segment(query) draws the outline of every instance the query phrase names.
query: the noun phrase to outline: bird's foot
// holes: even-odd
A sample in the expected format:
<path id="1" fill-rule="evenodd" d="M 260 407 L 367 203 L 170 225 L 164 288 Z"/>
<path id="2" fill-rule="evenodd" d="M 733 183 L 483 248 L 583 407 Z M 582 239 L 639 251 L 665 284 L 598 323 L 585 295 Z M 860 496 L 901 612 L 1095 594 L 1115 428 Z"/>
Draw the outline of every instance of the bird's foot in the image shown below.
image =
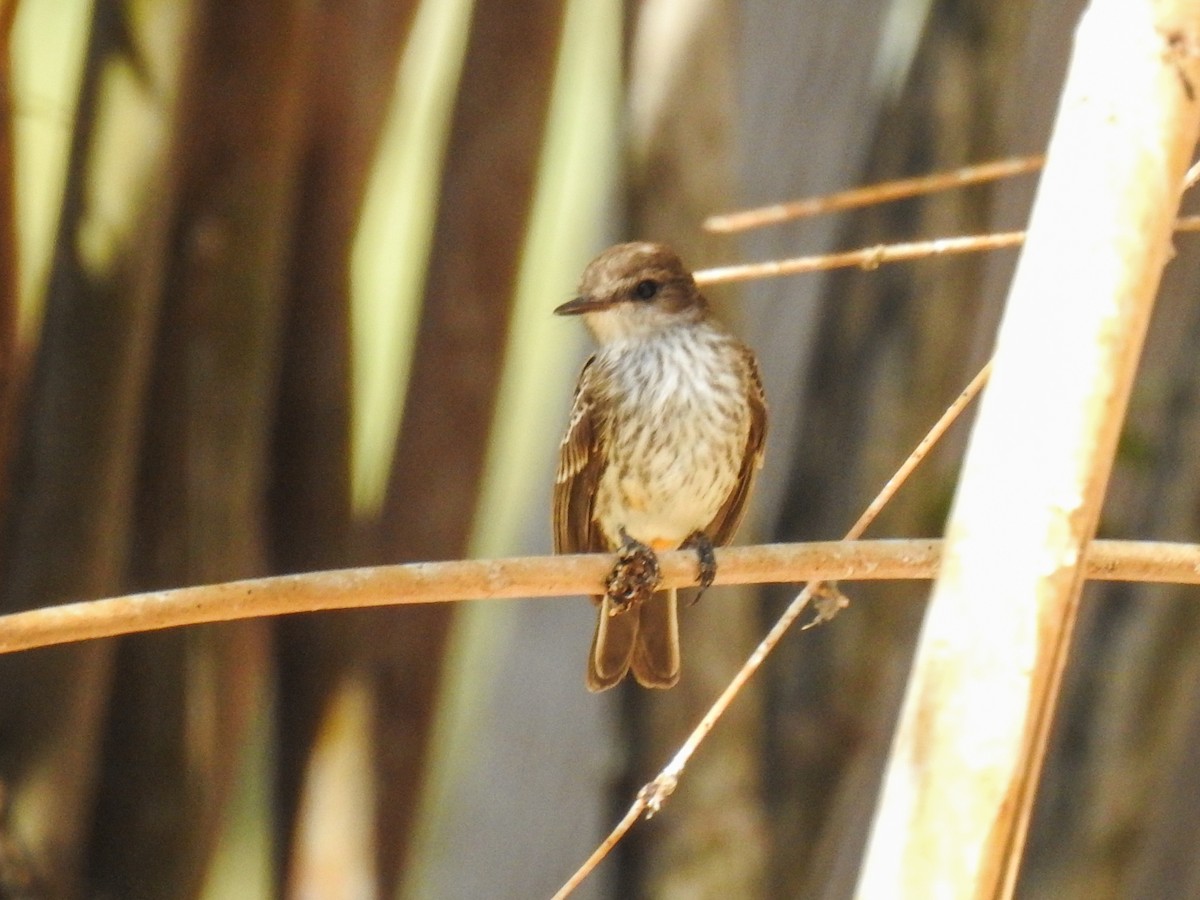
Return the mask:
<path id="1" fill-rule="evenodd" d="M 695 605 L 703 594 L 713 584 L 717 571 L 717 564 L 713 544 L 710 538 L 704 532 L 697 530 L 690 535 L 681 546 L 681 549 L 688 548 L 696 550 L 698 558 L 699 570 L 697 583 L 700 588 L 689 605 Z"/>
<path id="2" fill-rule="evenodd" d="M 650 547 L 632 538 L 622 528 L 620 535 L 623 543 L 619 551 L 617 561 L 605 582 L 606 595 L 611 604 L 609 614 L 616 615 L 626 612 L 649 599 L 661 581 L 661 573 L 657 556 Z"/>

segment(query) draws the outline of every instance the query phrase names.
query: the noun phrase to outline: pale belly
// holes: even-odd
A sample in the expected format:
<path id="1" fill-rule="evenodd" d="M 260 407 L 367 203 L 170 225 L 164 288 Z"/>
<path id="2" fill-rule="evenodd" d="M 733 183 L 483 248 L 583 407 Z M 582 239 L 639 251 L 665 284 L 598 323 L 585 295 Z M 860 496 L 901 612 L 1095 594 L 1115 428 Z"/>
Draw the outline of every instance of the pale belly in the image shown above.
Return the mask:
<path id="1" fill-rule="evenodd" d="M 611 546 L 620 545 L 622 528 L 632 538 L 658 549 L 677 547 L 694 532 L 708 527 L 734 489 L 741 470 L 749 432 L 749 411 L 736 376 L 741 373 L 721 366 L 724 378 L 717 378 L 705 367 L 693 367 L 693 371 L 667 373 L 636 394 L 639 414 L 615 416 L 609 444 L 622 450 L 610 453 L 610 463 L 599 482 L 595 508 L 598 521 Z M 714 402 L 714 387 L 721 389 L 723 402 Z"/>

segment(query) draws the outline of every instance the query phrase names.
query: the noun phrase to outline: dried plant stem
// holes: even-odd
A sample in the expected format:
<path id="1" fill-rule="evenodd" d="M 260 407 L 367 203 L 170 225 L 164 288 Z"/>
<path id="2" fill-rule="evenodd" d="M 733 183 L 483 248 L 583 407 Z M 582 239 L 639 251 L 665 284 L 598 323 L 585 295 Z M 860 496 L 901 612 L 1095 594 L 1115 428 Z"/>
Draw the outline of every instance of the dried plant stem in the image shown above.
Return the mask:
<path id="1" fill-rule="evenodd" d="M 697 270 L 694 274 L 697 284 L 705 285 L 811 273 L 841 268 L 859 267 L 868 270 L 890 263 L 918 260 L 936 256 L 989 251 L 1018 246 L 1026 239 L 1024 230 L 980 235 L 954 236 L 920 241 L 883 244 L 847 251 L 762 262 L 741 264 Z M 1183 216 L 1176 220 L 1174 227 L 1179 232 L 1200 232 L 1200 216 Z"/>
<path id="2" fill-rule="evenodd" d="M 0 616 L 0 653 L 192 624 L 332 609 L 489 599 L 594 594 L 600 592 L 615 559 L 609 554 L 434 562 L 340 570 L 265 578 L 153 592 L 54 606 Z M 799 580 L 807 573 L 828 573 L 828 577 L 908 577 L 933 565 L 930 550 L 937 542 L 907 541 L 847 544 L 836 542 L 719 549 L 717 584 Z M 678 551 L 659 555 L 666 587 L 696 584 L 696 557 L 693 551 Z"/>
<path id="3" fill-rule="evenodd" d="M 702 285 L 808 273 L 839 268 L 856 267 L 872 270 L 886 263 L 923 259 L 935 256 L 994 250 L 1020 245 L 1024 238 L 1023 230 L 983 235 L 958 236 L 892 244 L 882 244 L 850 251 L 755 263 L 742 264 L 698 270 L 693 274 L 697 283 Z"/>
<path id="4" fill-rule="evenodd" d="M 611 555 L 589 555 L 450 561 L 308 573 L 146 593 L 67 604 L 0 616 L 0 654 L 80 641 L 203 623 L 346 608 L 493 599 L 564 596 L 595 593 L 612 567 Z M 848 541 L 719 548 L 717 584 L 785 583 L 806 580 L 892 580 L 933 578 L 939 563 L 942 541 L 931 539 Z M 1200 545 L 1142 542 L 1094 541 L 1088 552 L 1087 577 L 1106 580 L 1200 583 Z M 665 585 L 680 587 L 695 584 L 696 564 L 693 551 L 660 554 Z"/>
<path id="5" fill-rule="evenodd" d="M 1042 154 L 991 161 L 944 172 L 884 182 L 823 195 L 736 212 L 714 215 L 705 220 L 703 227 L 709 231 L 723 233 L 737 232 L 831 212 L 877 204 L 990 181 L 1040 170 L 1044 160 Z"/>
<path id="6" fill-rule="evenodd" d="M 846 540 L 857 540 L 865 531 L 911 473 L 984 386 L 991 374 L 992 364 L 990 359 L 980 370 L 908 456 L 901 466 L 862 513 L 846 535 Z"/>

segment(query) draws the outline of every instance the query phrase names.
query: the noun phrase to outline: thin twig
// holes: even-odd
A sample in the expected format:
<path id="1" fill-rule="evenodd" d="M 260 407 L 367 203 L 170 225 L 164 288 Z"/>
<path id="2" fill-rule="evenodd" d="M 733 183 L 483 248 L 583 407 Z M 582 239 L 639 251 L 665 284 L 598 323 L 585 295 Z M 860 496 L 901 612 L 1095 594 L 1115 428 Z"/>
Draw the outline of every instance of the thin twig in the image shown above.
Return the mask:
<path id="1" fill-rule="evenodd" d="M 839 268 L 856 267 L 872 270 L 883 264 L 938 256 L 1000 249 L 1019 245 L 1025 239 L 1023 230 L 990 234 L 948 237 L 921 241 L 877 245 L 850 251 L 755 263 L 742 264 L 698 270 L 693 274 L 698 285 L 724 283 L 815 272 Z"/>
<path id="2" fill-rule="evenodd" d="M 947 409 L 867 507 L 846 535 L 846 540 L 856 540 L 861 536 L 932 447 L 959 416 L 964 408 L 974 399 L 990 377 L 993 363 L 990 359 Z"/>
<path id="3" fill-rule="evenodd" d="M 742 211 L 711 216 L 702 225 L 708 231 L 725 233 L 741 231 L 819 214 L 876 204 L 989 181 L 1039 170 L 1044 162 L 1042 155 L 1004 159 L 933 174 L 885 182 L 824 195 Z"/>
<path id="4" fill-rule="evenodd" d="M 694 274 L 697 284 L 704 285 L 810 273 L 841 268 L 859 267 L 870 271 L 884 264 L 922 259 L 942 255 L 949 255 L 996 250 L 1021 245 L 1025 236 L 1024 230 L 980 235 L 955 236 L 919 241 L 876 245 L 854 250 L 762 262 L 741 264 L 697 270 Z M 1182 216 L 1176 220 L 1175 230 L 1179 232 L 1200 232 L 1200 216 Z"/>

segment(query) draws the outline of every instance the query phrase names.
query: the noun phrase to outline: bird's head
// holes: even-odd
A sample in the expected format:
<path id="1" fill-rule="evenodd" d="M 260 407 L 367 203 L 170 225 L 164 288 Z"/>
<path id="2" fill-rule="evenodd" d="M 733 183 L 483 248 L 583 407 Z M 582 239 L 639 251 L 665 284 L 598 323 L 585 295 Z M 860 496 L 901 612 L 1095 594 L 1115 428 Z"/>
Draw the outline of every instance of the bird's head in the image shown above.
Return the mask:
<path id="1" fill-rule="evenodd" d="M 703 318 L 707 309 L 705 299 L 698 291 L 692 276 L 672 250 L 661 243 L 636 242 L 617 245 L 605 250 L 586 267 L 581 280 L 578 297 L 553 310 L 557 315 L 583 315 L 590 330 L 601 344 L 616 340 L 645 338 Z"/>

